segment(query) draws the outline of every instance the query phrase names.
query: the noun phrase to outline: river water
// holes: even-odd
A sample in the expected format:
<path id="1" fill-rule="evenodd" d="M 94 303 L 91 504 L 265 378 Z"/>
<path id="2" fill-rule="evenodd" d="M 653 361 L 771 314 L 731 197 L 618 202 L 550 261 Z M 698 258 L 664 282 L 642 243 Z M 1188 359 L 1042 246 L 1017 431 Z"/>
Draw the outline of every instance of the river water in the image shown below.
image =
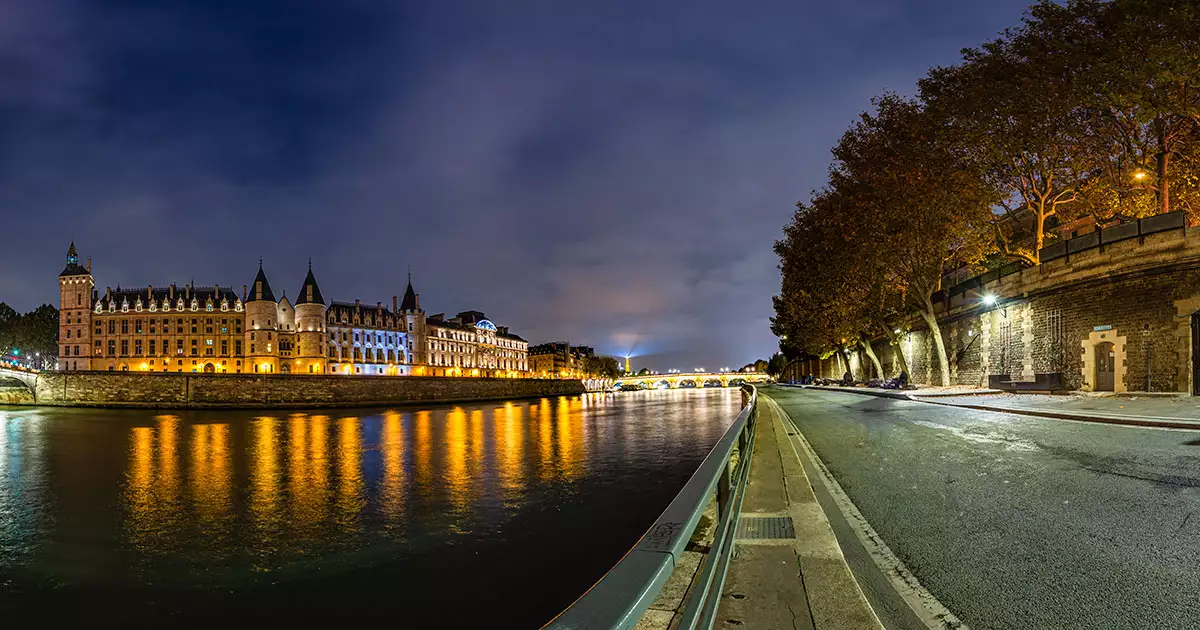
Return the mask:
<path id="1" fill-rule="evenodd" d="M 666 506 L 735 417 L 742 400 L 737 389 L 630 392 L 451 406 L 308 412 L 220 411 L 158 412 L 123 410 L 0 408 L 0 611 L 42 621 L 242 623 L 252 618 L 281 624 L 378 620 L 414 627 L 538 627 L 584 591 L 622 556 Z"/>

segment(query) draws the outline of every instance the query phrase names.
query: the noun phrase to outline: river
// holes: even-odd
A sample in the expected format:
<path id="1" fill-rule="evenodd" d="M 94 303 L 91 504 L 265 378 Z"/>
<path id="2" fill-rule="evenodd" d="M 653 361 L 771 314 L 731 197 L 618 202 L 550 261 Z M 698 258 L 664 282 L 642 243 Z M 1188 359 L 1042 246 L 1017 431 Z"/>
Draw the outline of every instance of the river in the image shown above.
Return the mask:
<path id="1" fill-rule="evenodd" d="M 343 411 L 194 411 L 171 413 L 131 410 L 0 407 L 0 611 L 43 621 L 241 623 L 254 619 L 283 624 L 375 620 L 425 627 L 538 627 L 584 591 L 622 556 L 668 504 L 736 415 L 742 401 L 738 389 L 635 392 L 458 405 Z"/>

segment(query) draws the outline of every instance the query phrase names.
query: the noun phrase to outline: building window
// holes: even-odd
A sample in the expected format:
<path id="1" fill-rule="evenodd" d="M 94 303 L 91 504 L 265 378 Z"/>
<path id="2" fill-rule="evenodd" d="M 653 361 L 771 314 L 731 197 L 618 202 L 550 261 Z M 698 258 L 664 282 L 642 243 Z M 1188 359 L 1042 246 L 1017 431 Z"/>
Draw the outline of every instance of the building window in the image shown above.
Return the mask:
<path id="1" fill-rule="evenodd" d="M 128 340 L 121 339 L 120 344 L 120 352 L 122 356 L 128 356 Z"/>
<path id="2" fill-rule="evenodd" d="M 137 319 L 136 321 L 135 319 L 135 329 L 136 333 L 140 333 L 139 334 L 143 332 L 142 321 L 141 319 Z"/>
<path id="3" fill-rule="evenodd" d="M 157 353 L 155 351 L 156 349 L 156 340 L 152 339 L 149 342 L 149 355 L 153 356 Z"/>
<path id="4" fill-rule="evenodd" d="M 121 333 L 124 334 L 128 334 L 128 320 L 122 319 L 121 322 Z"/>

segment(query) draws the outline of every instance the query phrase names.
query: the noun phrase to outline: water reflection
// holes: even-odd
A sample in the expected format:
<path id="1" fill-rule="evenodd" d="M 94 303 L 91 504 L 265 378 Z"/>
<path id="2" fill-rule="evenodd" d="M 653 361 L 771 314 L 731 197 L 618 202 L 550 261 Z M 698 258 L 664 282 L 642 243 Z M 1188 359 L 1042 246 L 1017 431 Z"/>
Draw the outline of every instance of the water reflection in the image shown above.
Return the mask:
<path id="1" fill-rule="evenodd" d="M 106 421 L 89 424 L 71 410 L 38 410 L 15 414 L 0 411 L 0 569 L 76 552 L 53 535 L 55 520 L 70 517 L 74 531 L 89 531 L 88 564 L 98 576 L 135 583 L 227 584 L 285 579 L 287 575 L 342 562 L 354 566 L 395 561 L 407 554 L 433 550 L 455 535 L 477 540 L 504 535 L 503 524 L 526 508 L 549 509 L 578 493 L 577 484 L 638 476 L 674 460 L 698 461 L 735 415 L 741 400 L 735 392 L 668 393 L 645 396 L 592 395 L 354 415 L 211 412 L 151 416 L 141 412 L 105 412 Z M 66 487 L 58 497 L 45 497 L 57 478 Z M 122 468 L 90 467 L 86 462 L 107 459 Z M 699 405 L 715 413 L 699 419 Z M 104 452 L 125 453 L 120 463 Z M 47 445 L 46 426 L 57 436 Z"/>

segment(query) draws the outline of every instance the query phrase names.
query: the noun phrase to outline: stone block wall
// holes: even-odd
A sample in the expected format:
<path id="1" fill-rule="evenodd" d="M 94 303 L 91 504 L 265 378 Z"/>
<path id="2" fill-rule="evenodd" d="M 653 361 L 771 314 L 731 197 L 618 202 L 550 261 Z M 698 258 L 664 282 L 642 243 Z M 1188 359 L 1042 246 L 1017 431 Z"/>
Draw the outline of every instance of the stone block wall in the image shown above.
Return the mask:
<path id="1" fill-rule="evenodd" d="M 1192 385 L 1191 315 L 1200 309 L 1200 269 L 1177 269 L 1117 278 L 1096 278 L 1032 296 L 1006 300 L 974 313 L 963 313 L 939 322 L 947 349 L 953 384 L 986 385 L 988 374 L 1003 374 L 1014 380 L 1033 380 L 1035 374 L 1060 372 L 1068 389 L 1089 391 L 1095 387 L 1095 354 L 1099 344 L 1112 342 L 1117 361 L 1115 391 L 1189 392 Z M 937 384 L 938 370 L 928 329 L 916 328 L 903 341 L 915 384 Z"/>
<path id="2" fill-rule="evenodd" d="M 585 391 L 582 382 L 575 380 L 430 377 L 397 377 L 318 375 L 254 375 L 100 372 L 57 372 L 38 375 L 35 400 L 39 405 L 174 408 L 305 408 L 343 406 L 376 406 L 420 402 L 451 402 L 580 394 Z"/>

